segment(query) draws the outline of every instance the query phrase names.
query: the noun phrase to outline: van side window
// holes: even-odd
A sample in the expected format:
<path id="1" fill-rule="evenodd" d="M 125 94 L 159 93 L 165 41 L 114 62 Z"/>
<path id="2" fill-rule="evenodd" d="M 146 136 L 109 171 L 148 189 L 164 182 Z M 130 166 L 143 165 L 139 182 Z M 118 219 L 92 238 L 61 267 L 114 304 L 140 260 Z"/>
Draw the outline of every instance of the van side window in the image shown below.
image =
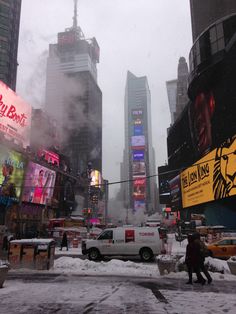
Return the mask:
<path id="1" fill-rule="evenodd" d="M 106 231 L 105 231 L 97 238 L 98 240 L 113 239 L 113 231 L 112 230 L 108 230 Z"/>

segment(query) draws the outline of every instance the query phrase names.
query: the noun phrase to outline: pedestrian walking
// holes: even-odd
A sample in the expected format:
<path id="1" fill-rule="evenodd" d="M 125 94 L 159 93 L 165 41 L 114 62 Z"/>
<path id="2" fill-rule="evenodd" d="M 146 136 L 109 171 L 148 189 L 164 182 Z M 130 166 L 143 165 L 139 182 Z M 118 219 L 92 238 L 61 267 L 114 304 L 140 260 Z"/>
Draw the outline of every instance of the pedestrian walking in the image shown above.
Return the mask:
<path id="1" fill-rule="evenodd" d="M 188 243 L 186 249 L 185 263 L 187 266 L 188 274 L 189 278 L 188 282 L 185 283 L 188 284 L 192 284 L 192 276 L 194 264 L 194 247 L 193 238 L 191 234 L 189 234 L 188 237 Z"/>
<path id="2" fill-rule="evenodd" d="M 68 241 L 66 232 L 64 232 L 63 235 L 61 243 L 61 248 L 60 249 L 61 251 L 63 247 L 66 247 L 68 252 Z"/>
<path id="3" fill-rule="evenodd" d="M 199 255 L 199 259 L 198 260 L 199 265 L 198 267 L 200 272 L 203 272 L 206 277 L 208 281 L 208 284 L 211 284 L 212 280 L 212 278 L 209 273 L 205 266 L 205 257 L 207 256 L 208 250 L 204 242 L 201 240 L 200 235 L 199 233 L 196 233 L 194 242 L 197 249 Z M 199 282 L 199 281 L 200 280 L 196 281 Z"/>

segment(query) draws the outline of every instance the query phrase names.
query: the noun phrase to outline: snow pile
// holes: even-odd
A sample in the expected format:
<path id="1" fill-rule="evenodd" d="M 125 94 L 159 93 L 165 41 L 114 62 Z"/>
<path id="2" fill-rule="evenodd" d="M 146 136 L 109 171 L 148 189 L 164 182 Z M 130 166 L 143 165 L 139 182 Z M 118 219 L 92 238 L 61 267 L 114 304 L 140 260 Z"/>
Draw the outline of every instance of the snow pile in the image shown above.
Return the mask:
<path id="1" fill-rule="evenodd" d="M 222 260 L 210 257 L 207 257 L 205 260 L 205 264 L 207 267 L 209 271 L 223 273 L 225 274 L 230 273 L 229 267 L 228 266 L 227 261 Z"/>
<path id="2" fill-rule="evenodd" d="M 228 261 L 232 263 L 236 263 L 236 256 L 233 256 L 229 258 Z"/>
<path id="3" fill-rule="evenodd" d="M 83 260 L 79 258 L 65 257 L 61 257 L 56 260 L 54 264 L 54 272 L 58 272 L 67 273 L 69 272 L 79 274 L 90 274 L 88 275 L 99 274 L 99 275 L 106 274 L 112 275 L 114 274 L 135 276 L 156 277 L 159 273 L 156 264 L 147 264 L 137 263 L 130 261 L 124 261 L 113 259 L 107 262 L 102 261 L 100 262 L 95 262 L 87 260 Z"/>

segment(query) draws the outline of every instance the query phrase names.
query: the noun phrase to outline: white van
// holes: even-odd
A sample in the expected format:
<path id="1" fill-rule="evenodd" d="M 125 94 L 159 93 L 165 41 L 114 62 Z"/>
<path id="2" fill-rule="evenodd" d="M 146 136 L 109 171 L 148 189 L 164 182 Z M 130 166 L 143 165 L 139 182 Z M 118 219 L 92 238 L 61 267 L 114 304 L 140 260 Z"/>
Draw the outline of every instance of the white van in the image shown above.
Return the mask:
<path id="1" fill-rule="evenodd" d="M 85 256 L 87 253 L 90 260 L 96 260 L 104 256 L 124 256 L 139 255 L 143 261 L 150 261 L 154 255 L 157 255 L 161 253 L 162 245 L 162 240 L 160 239 L 159 232 L 158 228 L 140 227 L 132 227 L 129 226 L 125 227 L 121 227 L 104 229 L 104 231 L 98 236 L 96 240 L 82 240 L 82 252 Z"/>

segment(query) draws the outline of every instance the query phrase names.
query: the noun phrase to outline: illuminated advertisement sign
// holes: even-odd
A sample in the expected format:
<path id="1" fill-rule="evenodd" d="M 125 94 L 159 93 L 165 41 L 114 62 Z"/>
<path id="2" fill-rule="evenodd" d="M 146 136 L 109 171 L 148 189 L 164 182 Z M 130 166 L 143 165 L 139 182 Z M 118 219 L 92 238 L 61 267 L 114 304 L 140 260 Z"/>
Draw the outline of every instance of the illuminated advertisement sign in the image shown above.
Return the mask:
<path id="1" fill-rule="evenodd" d="M 56 175 L 55 171 L 49 169 L 33 162 L 29 162 L 26 173 L 24 185 L 24 189 L 22 199 L 22 201 L 34 203 L 39 204 L 45 204 L 48 202 L 50 202 L 53 195 L 53 193 L 55 182 Z"/>
<path id="2" fill-rule="evenodd" d="M 146 194 L 145 192 L 146 188 L 145 190 L 145 185 L 133 185 L 133 198 L 136 200 L 141 200 L 145 199 Z"/>
<path id="3" fill-rule="evenodd" d="M 180 175 L 178 175 L 169 181 L 170 191 L 170 198 L 172 209 L 174 210 L 178 209 L 182 207 L 181 187 L 181 182 Z"/>
<path id="4" fill-rule="evenodd" d="M 24 157 L 20 154 L 1 147 L 0 152 L 0 162 L 1 166 L 0 177 L 0 203 L 3 204 L 9 201 L 9 198 L 19 201 L 21 193 L 23 182 L 25 167 L 26 163 Z"/>
<path id="5" fill-rule="evenodd" d="M 146 207 L 146 204 L 144 200 L 135 200 L 134 203 L 134 211 L 138 211 L 142 210 L 140 211 L 145 211 Z"/>
<path id="6" fill-rule="evenodd" d="M 133 176 L 145 175 L 146 173 L 146 169 L 145 162 L 143 161 L 135 161 L 134 163 L 133 161 L 132 168 L 133 172 Z"/>
<path id="7" fill-rule="evenodd" d="M 56 165 L 59 166 L 59 155 L 56 153 L 42 149 L 38 151 L 38 155 L 39 157 L 44 159 L 45 160 L 50 164 Z"/>
<path id="8" fill-rule="evenodd" d="M 131 146 L 134 147 L 141 147 L 145 146 L 145 136 L 143 135 L 139 135 L 141 136 L 132 136 L 131 139 Z"/>
<path id="9" fill-rule="evenodd" d="M 235 155 L 236 147 L 236 138 L 234 137 L 224 142 L 220 147 L 215 149 L 209 153 L 192 166 L 181 173 L 181 179 L 182 195 L 183 207 L 188 207 L 203 203 L 236 195 L 236 153 Z"/>
<path id="10" fill-rule="evenodd" d="M 133 123 L 135 124 L 133 125 L 142 125 L 142 120 L 138 118 L 136 119 L 135 119 Z"/>
<path id="11" fill-rule="evenodd" d="M 143 110 L 139 109 L 134 109 L 136 110 L 132 110 L 132 116 L 136 117 L 137 116 L 142 116 L 143 114 Z"/>
<path id="12" fill-rule="evenodd" d="M 102 182 L 102 178 L 101 173 L 97 170 L 93 170 L 91 173 L 90 177 L 91 177 L 90 185 L 98 188 L 101 186 Z"/>
<path id="13" fill-rule="evenodd" d="M 141 186 L 145 186 L 146 184 L 146 178 L 138 178 L 134 180 L 134 186 L 138 186 L 137 185 Z"/>
<path id="14" fill-rule="evenodd" d="M 12 138 L 25 147 L 29 145 L 30 137 L 31 115 L 32 108 L 22 99 L 13 91 L 6 85 L 0 80 L 0 132 L 4 133 L 5 136 Z"/>
<path id="15" fill-rule="evenodd" d="M 144 161 L 144 151 L 142 150 L 135 150 L 132 152 L 133 156 L 133 161 Z"/>
<path id="16" fill-rule="evenodd" d="M 141 125 L 135 125 L 134 128 L 134 135 L 136 136 L 143 135 L 143 126 Z"/>

